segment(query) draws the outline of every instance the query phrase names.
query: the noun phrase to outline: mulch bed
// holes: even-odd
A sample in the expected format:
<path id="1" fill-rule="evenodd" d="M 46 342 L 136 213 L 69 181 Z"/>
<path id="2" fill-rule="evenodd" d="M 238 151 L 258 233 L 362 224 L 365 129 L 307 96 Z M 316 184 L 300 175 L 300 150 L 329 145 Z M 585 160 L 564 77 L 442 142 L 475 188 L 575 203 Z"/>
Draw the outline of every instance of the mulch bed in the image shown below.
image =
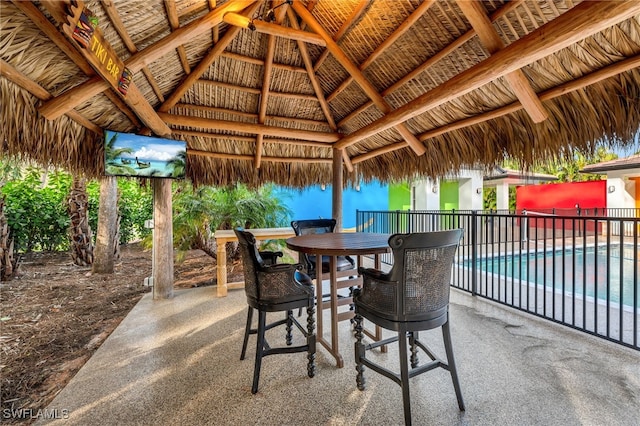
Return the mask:
<path id="1" fill-rule="evenodd" d="M 139 300 L 149 289 L 143 285 L 144 278 L 151 275 L 151 252 L 142 250 L 137 244 L 121 247 L 121 257 L 116 265 L 114 274 L 92 274 L 90 267 L 79 267 L 73 264 L 68 253 L 33 253 L 23 259 L 18 276 L 11 281 L 0 283 L 0 383 L 1 388 L 0 417 L 3 423 L 32 422 L 39 409 L 43 410 L 84 364 Z M 191 251 L 175 268 L 175 288 L 187 288 L 215 284 L 215 260 L 200 251 Z M 242 280 L 242 271 L 230 265 L 229 280 Z"/>

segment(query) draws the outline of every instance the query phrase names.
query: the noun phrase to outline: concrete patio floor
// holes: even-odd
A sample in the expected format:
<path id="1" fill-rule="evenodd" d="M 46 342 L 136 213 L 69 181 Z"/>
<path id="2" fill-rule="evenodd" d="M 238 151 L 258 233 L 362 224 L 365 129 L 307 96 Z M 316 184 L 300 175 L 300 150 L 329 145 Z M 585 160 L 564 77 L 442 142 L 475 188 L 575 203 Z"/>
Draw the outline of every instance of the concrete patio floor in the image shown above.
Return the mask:
<path id="1" fill-rule="evenodd" d="M 82 425 L 253 425 L 403 425 L 401 390 L 395 383 L 369 370 L 365 372 L 368 388 L 363 392 L 356 389 L 352 332 L 348 322 L 340 323 L 340 342 L 346 366 L 339 370 L 324 348 L 318 347 L 316 377 L 309 379 L 306 374 L 306 356 L 302 353 L 270 356 L 264 359 L 258 395 L 250 393 L 255 349 L 255 336 L 251 336 L 247 360 L 239 361 L 246 313 L 245 295 L 242 290 L 230 291 L 227 298 L 215 298 L 215 286 L 177 291 L 174 299 L 154 302 L 148 293 L 137 305 L 47 409 L 68 410 L 68 418 L 54 422 Z M 452 339 L 467 412 L 459 412 L 449 372 L 438 369 L 411 379 L 412 416 L 415 425 L 640 425 L 640 353 L 540 319 L 452 290 L 451 307 Z M 397 348 L 394 344 L 387 354 L 376 354 L 377 359 L 398 370 Z M 441 333 L 435 330 L 421 334 L 442 354 Z M 273 345 L 280 344 L 280 332 L 271 329 L 269 341 Z"/>

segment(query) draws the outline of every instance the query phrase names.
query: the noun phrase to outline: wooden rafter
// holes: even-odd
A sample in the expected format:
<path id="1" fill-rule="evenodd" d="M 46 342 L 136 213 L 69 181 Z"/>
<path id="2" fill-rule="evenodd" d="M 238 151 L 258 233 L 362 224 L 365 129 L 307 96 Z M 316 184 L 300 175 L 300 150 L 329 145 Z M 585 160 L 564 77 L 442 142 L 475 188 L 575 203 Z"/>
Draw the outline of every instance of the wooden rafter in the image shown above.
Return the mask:
<path id="1" fill-rule="evenodd" d="M 541 93 L 539 96 L 542 101 L 548 101 L 574 91 L 579 90 L 624 72 L 640 67 L 640 54 L 613 64 L 579 78 L 560 85 Z M 517 101 L 514 103 L 471 117 L 432 129 L 419 135 L 419 139 L 424 142 L 433 137 L 501 117 L 518 111 L 523 109 L 521 102 Z M 404 142 L 399 142 L 369 152 L 352 158 L 352 162 L 355 164 L 405 147 Z"/>
<path id="2" fill-rule="evenodd" d="M 191 136 L 210 139 L 231 140 L 240 142 L 255 143 L 255 138 L 246 136 L 242 136 L 214 133 L 186 130 L 174 129 L 173 134 L 178 135 Z M 284 145 L 293 145 L 306 146 L 320 148 L 333 149 L 331 143 L 327 142 L 321 142 L 309 140 L 300 140 L 277 138 L 267 138 L 265 137 L 263 141 L 264 145 L 270 143 Z"/>
<path id="3" fill-rule="evenodd" d="M 243 118 L 255 120 L 257 123 L 258 117 L 258 113 L 248 113 L 229 109 L 205 106 L 198 105 L 184 104 L 179 103 L 174 106 L 177 108 L 189 111 L 200 111 L 232 115 L 236 116 L 239 120 Z M 327 125 L 327 123 L 323 121 L 280 116 L 266 115 L 265 121 L 276 121 L 291 124 L 313 126 L 318 126 Z"/>
<path id="4" fill-rule="evenodd" d="M 471 29 L 431 57 L 415 69 L 403 77 L 391 86 L 382 92 L 382 96 L 387 96 L 394 92 L 407 83 L 426 71 L 444 58 L 463 45 L 476 35 L 475 30 Z M 491 15 L 490 20 L 493 22 L 512 11 L 525 0 L 513 0 Z M 373 105 L 373 101 L 369 101 L 341 120 L 338 124 L 340 128 L 349 121 Z M 333 99 L 335 92 L 326 98 Z"/>
<path id="5" fill-rule="evenodd" d="M 212 28 L 212 36 L 213 42 L 214 44 L 218 42 L 219 38 L 219 26 L 217 25 Z M 210 10 L 214 10 L 216 8 L 217 4 L 217 0 L 209 0 L 209 8 Z"/>
<path id="6" fill-rule="evenodd" d="M 327 122 L 332 131 L 337 132 L 337 127 L 328 103 L 325 99 L 321 86 L 315 74 L 312 61 L 305 44 L 301 41 L 297 41 L 298 48 L 306 68 L 308 76 Z M 346 167 L 349 172 L 353 172 L 353 166 L 345 150 L 342 150 L 341 153 Z M 299 29 L 297 21 L 293 10 L 289 10 L 289 20 L 294 29 Z"/>
<path id="7" fill-rule="evenodd" d="M 40 100 L 45 101 L 53 97 L 48 91 L 6 62 L 0 59 L 0 74 L 20 87 L 27 91 Z M 67 112 L 66 115 L 73 120 L 84 127 L 98 134 L 102 134 L 102 129 L 98 126 L 74 110 Z"/>
<path id="8" fill-rule="evenodd" d="M 331 163 L 332 159 L 322 158 L 294 157 L 263 157 L 262 161 L 268 162 L 289 163 L 301 163 L 305 164 L 322 163 Z M 190 149 L 188 149 L 189 155 L 196 155 L 222 159 L 254 161 L 254 156 L 250 155 L 219 153 L 213 153 L 213 152 Z"/>
<path id="9" fill-rule="evenodd" d="M 475 30 L 481 42 L 491 55 L 506 47 L 499 35 L 494 28 L 486 13 L 484 6 L 477 1 L 457 0 L 458 5 L 465 15 Z M 511 87 L 514 93 L 520 101 L 534 122 L 538 123 L 548 119 L 548 113 L 542 104 L 522 70 L 517 70 L 504 76 Z"/>
<path id="10" fill-rule="evenodd" d="M 264 66 L 264 60 L 259 58 L 255 58 L 243 55 L 236 53 L 226 51 L 220 54 L 220 56 L 223 57 L 240 61 L 257 65 Z M 276 69 L 284 70 L 293 72 L 308 74 L 305 68 L 295 66 L 291 65 L 278 63 L 274 62 L 272 66 Z M 236 27 L 231 27 L 237 29 L 238 31 L 242 28 Z"/>
<path id="11" fill-rule="evenodd" d="M 371 0 L 360 0 L 360 1 L 335 35 L 332 36 L 334 41 L 339 42 L 349 31 L 353 26 L 363 15 L 371 4 Z M 325 49 L 320 56 L 314 65 L 314 71 L 317 71 L 324 62 L 328 57 L 330 53 L 328 49 Z M 312 11 L 308 7 L 307 10 Z"/>
<path id="12" fill-rule="evenodd" d="M 409 30 L 427 11 L 431 6 L 435 0 L 426 0 L 418 6 L 396 30 L 381 44 L 371 54 L 359 67 L 360 71 L 363 71 L 370 65 L 394 43 L 399 38 Z M 338 88 L 326 98 L 330 102 L 350 85 L 354 80 L 352 76 L 350 76 L 340 84 Z"/>
<path id="13" fill-rule="evenodd" d="M 177 11 L 175 0 L 165 0 L 165 7 L 172 32 L 181 27 L 180 26 L 179 17 Z M 183 45 L 179 45 L 177 48 L 178 55 L 182 66 L 185 73 L 188 74 L 192 71 L 189 63 L 187 57 L 186 51 Z"/>
<path id="14" fill-rule="evenodd" d="M 237 13 L 228 13 L 224 15 L 224 22 L 228 23 L 228 24 L 245 28 L 250 28 L 253 24 L 253 30 L 260 33 L 272 35 L 293 40 L 300 40 L 305 42 L 322 46 L 327 45 L 324 39 L 316 34 L 284 27 L 278 24 L 267 23 L 261 20 L 252 20 Z"/>
<path id="15" fill-rule="evenodd" d="M 130 53 L 136 53 L 138 50 L 125 27 L 115 6 L 112 0 L 104 0 L 103 5 L 116 31 L 123 41 Z M 145 66 L 142 71 L 155 94 L 161 102 L 164 101 L 163 95 L 149 68 Z"/>
<path id="16" fill-rule="evenodd" d="M 231 27 L 198 64 L 191 73 L 187 75 L 184 79 L 174 91 L 158 109 L 158 111 L 167 112 L 175 105 L 186 92 L 209 68 L 218 57 L 223 54 L 224 50 L 230 44 L 240 31 L 239 27 Z M 257 3 L 247 8 L 243 15 L 251 17 L 260 5 Z"/>
<path id="17" fill-rule="evenodd" d="M 22 1 L 13 1 L 14 5 L 20 9 L 48 38 L 78 66 L 80 70 L 90 77 L 96 76 L 95 72 L 85 59 L 73 46 L 63 34 L 59 32 L 55 26 L 47 19 L 33 3 Z M 134 126 L 139 127 L 141 126 L 139 119 L 123 101 L 120 97 L 110 90 L 103 93 L 130 119 Z"/>
<path id="18" fill-rule="evenodd" d="M 275 52 L 276 38 L 272 35 L 267 35 L 267 49 L 263 74 L 263 80 L 260 99 L 258 117 L 258 123 L 262 125 L 265 120 L 271 81 L 273 57 Z M 263 134 L 259 133 L 256 137 L 255 153 L 254 166 L 256 169 L 260 168 L 260 162 L 262 155 Z"/>
<path id="19" fill-rule="evenodd" d="M 557 51 L 640 13 L 640 2 L 583 2 L 563 14 L 501 50 L 482 62 L 459 74 L 401 107 L 370 124 L 345 137 L 335 145 L 340 148 L 344 148 L 360 141 L 472 91 L 498 78 L 543 58 Z"/>
<path id="20" fill-rule="evenodd" d="M 336 142 L 341 136 L 335 133 L 307 131 L 307 130 L 290 129 L 251 123 L 244 123 L 220 120 L 212 120 L 196 117 L 190 117 L 165 113 L 159 113 L 160 117 L 168 124 L 179 126 L 191 126 L 206 129 L 214 130 L 235 131 L 244 133 L 255 134 L 263 133 L 264 135 L 268 136 L 327 142 Z"/>
<path id="21" fill-rule="evenodd" d="M 256 0 L 231 0 L 202 17 L 178 29 L 159 41 L 133 55 L 125 61 L 125 65 L 134 73 L 138 71 L 147 64 L 159 59 L 167 53 L 220 23 L 225 13 L 232 12 L 238 12 L 253 4 Z M 53 109 L 47 104 L 55 103 L 57 112 L 63 113 L 76 107 L 79 103 L 100 93 L 108 88 L 108 83 L 95 84 L 95 82 L 86 82 L 56 97 L 43 106 L 44 110 Z M 55 8 L 55 14 L 64 16 L 64 11 L 60 12 L 58 2 L 44 1 L 43 5 L 52 4 Z"/>
<path id="22" fill-rule="evenodd" d="M 315 19 L 302 4 L 294 1 L 293 8 L 308 26 L 325 40 L 328 48 L 341 65 L 351 74 L 361 87 L 369 98 L 373 100 L 376 105 L 383 113 L 388 114 L 392 109 L 391 107 L 377 91 L 356 66 L 351 61 L 324 29 Z M 407 142 L 417 155 L 422 155 L 425 151 L 424 145 L 420 142 L 416 138 L 403 123 L 398 123 L 398 126 L 393 126 Z M 336 146 L 337 150 L 343 148 Z"/>

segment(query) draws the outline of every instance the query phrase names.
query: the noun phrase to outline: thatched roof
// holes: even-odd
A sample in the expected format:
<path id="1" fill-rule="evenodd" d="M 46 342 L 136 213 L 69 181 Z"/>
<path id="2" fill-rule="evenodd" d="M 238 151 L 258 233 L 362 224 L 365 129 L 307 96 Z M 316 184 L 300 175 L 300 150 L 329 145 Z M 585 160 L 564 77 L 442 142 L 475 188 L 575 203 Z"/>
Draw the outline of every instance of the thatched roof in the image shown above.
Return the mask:
<path id="1" fill-rule="evenodd" d="M 491 1 L 307 0 L 274 8 L 275 22 L 267 19 L 268 11 L 283 1 L 221 0 L 130 0 L 88 1 L 85 5 L 98 17 L 98 27 L 117 56 L 135 75 L 125 99 L 90 67 L 77 44 L 64 35 L 61 23 L 66 19 L 63 1 L 32 2 L 0 2 L 1 116 L 0 137 L 3 155 L 20 155 L 97 176 L 102 173 L 102 129 L 153 134 L 188 141 L 188 174 L 195 183 L 226 184 L 238 181 L 255 184 L 269 181 L 292 186 L 331 182 L 333 151 L 344 158 L 345 180 L 365 179 L 395 180 L 417 176 L 439 177 L 464 167 L 495 166 L 508 154 L 525 165 L 575 149 L 588 151 L 603 135 L 616 144 L 630 144 L 640 122 L 640 2 L 555 0 Z"/>

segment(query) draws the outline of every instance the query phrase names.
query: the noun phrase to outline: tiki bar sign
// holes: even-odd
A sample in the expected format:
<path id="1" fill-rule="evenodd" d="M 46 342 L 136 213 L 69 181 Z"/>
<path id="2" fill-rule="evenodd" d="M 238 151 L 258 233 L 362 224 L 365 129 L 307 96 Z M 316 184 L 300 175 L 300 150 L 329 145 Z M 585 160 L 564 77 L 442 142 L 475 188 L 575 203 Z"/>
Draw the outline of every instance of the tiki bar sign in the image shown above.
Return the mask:
<path id="1" fill-rule="evenodd" d="M 81 49 L 79 50 L 100 76 L 110 83 L 120 93 L 125 97 L 132 80 L 133 75 L 116 54 L 111 46 L 105 39 L 98 25 L 97 17 L 79 1 L 73 1 L 67 6 L 68 24 L 63 25 L 64 31 Z"/>

